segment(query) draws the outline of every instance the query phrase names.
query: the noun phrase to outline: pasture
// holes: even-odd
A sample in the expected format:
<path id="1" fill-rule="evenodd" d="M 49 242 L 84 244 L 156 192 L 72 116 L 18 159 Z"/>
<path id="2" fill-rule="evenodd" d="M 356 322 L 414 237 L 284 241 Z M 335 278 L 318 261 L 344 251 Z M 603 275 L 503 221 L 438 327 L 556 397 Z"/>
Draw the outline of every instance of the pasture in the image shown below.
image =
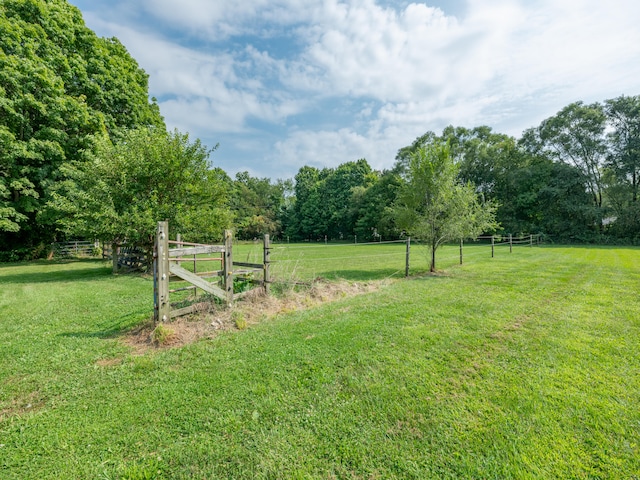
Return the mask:
<path id="1" fill-rule="evenodd" d="M 281 295 L 296 278 L 305 282 L 318 277 L 356 282 L 380 281 L 378 290 L 293 312 L 281 312 L 243 331 L 230 331 L 178 348 L 152 350 L 140 355 L 123 343 L 121 337 L 153 315 L 152 279 L 141 276 L 111 275 L 110 266 L 99 261 L 38 262 L 0 265 L 0 479 L 15 479 L 344 478 L 352 479 L 499 478 L 640 478 L 640 248 L 541 247 L 498 250 L 494 259 L 485 245 L 466 247 L 464 264 L 460 267 L 457 247 L 445 247 L 439 255 L 441 274 L 428 275 L 426 254 L 412 248 L 412 277 L 404 279 L 404 244 L 364 246 L 274 245 L 272 273 L 282 282 Z M 237 261 L 253 261 L 260 253 L 260 245 L 243 245 L 234 250 Z"/>

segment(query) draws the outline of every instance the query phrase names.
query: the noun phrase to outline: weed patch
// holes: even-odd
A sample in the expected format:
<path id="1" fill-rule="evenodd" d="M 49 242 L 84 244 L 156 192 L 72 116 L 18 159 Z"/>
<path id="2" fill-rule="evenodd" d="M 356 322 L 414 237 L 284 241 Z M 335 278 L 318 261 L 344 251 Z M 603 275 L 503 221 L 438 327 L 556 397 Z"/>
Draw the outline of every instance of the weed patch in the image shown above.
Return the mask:
<path id="1" fill-rule="evenodd" d="M 259 290 L 255 290 L 229 308 L 217 303 L 199 302 L 200 308 L 193 314 L 177 318 L 164 324 L 156 325 L 152 322 L 146 322 L 121 336 L 123 343 L 133 348 L 137 356 L 151 350 L 180 347 L 204 339 L 213 339 L 220 331 L 242 330 L 279 315 L 290 314 L 300 310 L 309 309 L 324 303 L 375 291 L 388 282 L 373 281 L 369 282 L 332 282 L 319 279 L 307 285 L 299 285 L 279 291 L 276 295 L 266 296 Z"/>

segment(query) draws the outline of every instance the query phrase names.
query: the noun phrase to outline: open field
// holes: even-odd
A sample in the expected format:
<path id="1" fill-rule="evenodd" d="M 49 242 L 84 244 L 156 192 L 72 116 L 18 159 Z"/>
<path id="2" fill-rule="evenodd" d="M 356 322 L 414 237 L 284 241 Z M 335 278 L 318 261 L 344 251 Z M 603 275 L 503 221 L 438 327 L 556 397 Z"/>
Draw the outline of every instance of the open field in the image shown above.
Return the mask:
<path id="1" fill-rule="evenodd" d="M 378 291 L 295 312 L 281 313 L 243 331 L 229 331 L 184 347 L 151 351 L 137 356 L 119 337 L 152 315 L 152 280 L 134 276 L 111 276 L 109 266 L 97 261 L 0 265 L 0 479 L 79 478 L 117 479 L 178 478 L 611 478 L 640 479 L 640 248 L 545 247 L 498 250 L 493 260 L 487 247 L 469 247 L 466 263 L 459 267 L 456 246 L 442 251 L 439 276 L 426 276 L 427 261 L 417 248 L 412 251 L 412 278 L 404 280 L 404 244 L 372 246 L 368 261 L 343 247 L 273 251 L 274 269 L 282 267 L 279 279 L 345 278 L 350 281 L 386 280 Z M 259 247 L 248 245 L 234 249 L 240 262 L 252 256 Z"/>
<path id="2" fill-rule="evenodd" d="M 343 279 L 357 281 L 404 277 L 406 261 L 406 241 L 393 242 L 348 244 L 321 243 L 285 244 L 272 244 L 271 253 L 271 272 L 275 281 L 286 283 L 291 280 L 311 280 L 315 278 L 334 279 Z M 245 243 L 234 244 L 234 261 L 263 263 L 263 242 Z M 421 274 L 429 271 L 429 258 L 426 248 L 412 241 L 410 253 L 410 271 L 412 275 Z M 463 257 L 465 263 L 474 262 L 478 260 L 485 261 L 491 257 L 491 245 L 486 240 L 464 244 Z M 459 245 L 444 245 L 438 250 L 437 261 L 438 269 L 446 269 L 459 264 Z M 495 256 L 510 255 L 508 244 L 495 247 Z M 204 262 L 203 267 L 214 269 L 220 268 L 220 264 L 215 262 Z M 514 254 L 529 248 L 528 246 L 514 246 Z"/>

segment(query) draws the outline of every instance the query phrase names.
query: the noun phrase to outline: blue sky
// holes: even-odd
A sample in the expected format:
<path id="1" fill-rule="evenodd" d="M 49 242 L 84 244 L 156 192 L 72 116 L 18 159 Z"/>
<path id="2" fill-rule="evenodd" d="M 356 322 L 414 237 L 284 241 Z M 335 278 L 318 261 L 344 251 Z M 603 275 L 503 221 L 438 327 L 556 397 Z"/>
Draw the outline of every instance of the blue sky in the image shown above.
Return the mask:
<path id="1" fill-rule="evenodd" d="M 627 0 L 429 0 L 425 2 L 385 0 L 69 0 L 83 12 L 86 24 L 102 37 L 117 36 L 150 77 L 150 95 L 157 98 L 168 126 L 201 139 L 208 146 L 220 145 L 211 160 L 231 175 L 246 170 L 257 177 L 292 178 L 301 166 L 332 167 L 365 157 L 374 169 L 392 168 L 396 152 L 429 130 L 439 133 L 448 125 L 471 127 L 485 125 L 516 137 L 575 100 L 590 102 L 640 93 L 640 1 Z"/>

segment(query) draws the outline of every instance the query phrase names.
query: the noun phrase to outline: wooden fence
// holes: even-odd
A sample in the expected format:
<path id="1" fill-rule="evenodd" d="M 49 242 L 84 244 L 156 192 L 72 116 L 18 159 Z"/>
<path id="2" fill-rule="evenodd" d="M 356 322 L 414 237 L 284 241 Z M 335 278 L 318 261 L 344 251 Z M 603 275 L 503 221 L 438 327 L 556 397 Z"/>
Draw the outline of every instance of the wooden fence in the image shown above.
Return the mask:
<path id="1" fill-rule="evenodd" d="M 98 242 L 84 241 L 69 241 L 65 242 L 56 242 L 51 244 L 51 248 L 50 257 L 87 257 L 94 256 L 99 246 Z"/>
<path id="2" fill-rule="evenodd" d="M 178 291 L 199 289 L 214 296 L 229 305 L 236 299 L 248 294 L 250 290 L 234 294 L 234 279 L 241 278 L 246 282 L 254 284 L 268 292 L 270 280 L 269 276 L 270 266 L 270 244 L 268 235 L 264 235 L 263 264 L 256 264 L 233 261 L 233 251 L 232 232 L 228 230 L 224 231 L 224 245 L 209 245 L 185 242 L 180 239 L 173 241 L 169 239 L 169 229 L 168 222 L 158 222 L 154 252 L 153 276 L 154 280 L 154 317 L 156 322 L 165 321 L 197 311 L 201 305 L 195 304 L 182 308 L 171 310 L 170 294 Z M 196 264 L 203 261 L 220 261 L 221 267 L 218 271 L 198 272 Z M 180 280 L 188 282 L 192 286 L 171 290 L 169 286 L 171 280 Z M 263 280 L 257 280 L 252 277 L 256 271 L 263 271 Z M 193 272 L 188 270 L 181 265 L 185 262 L 193 263 Z M 220 257 L 201 257 L 201 255 L 219 253 Z M 234 271 L 235 266 L 243 268 Z M 217 281 L 211 282 L 211 277 Z"/>
<path id="3" fill-rule="evenodd" d="M 145 252 L 142 248 L 135 246 L 131 246 L 124 244 L 115 243 L 110 245 L 106 244 L 102 244 L 102 256 L 103 260 L 112 260 L 113 269 L 113 273 L 117 273 L 123 271 L 127 272 L 136 271 L 144 271 L 147 267 L 147 260 Z"/>

